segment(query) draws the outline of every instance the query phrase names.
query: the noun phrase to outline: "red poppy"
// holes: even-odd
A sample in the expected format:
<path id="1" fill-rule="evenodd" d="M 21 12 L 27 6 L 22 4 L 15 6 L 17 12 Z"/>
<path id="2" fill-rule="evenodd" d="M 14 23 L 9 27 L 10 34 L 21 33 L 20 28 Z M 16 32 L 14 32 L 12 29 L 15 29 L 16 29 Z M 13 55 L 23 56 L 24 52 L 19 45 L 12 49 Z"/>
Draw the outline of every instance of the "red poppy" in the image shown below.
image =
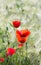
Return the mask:
<path id="1" fill-rule="evenodd" d="M 30 35 L 30 31 L 28 30 L 20 30 L 22 31 L 17 30 L 16 33 L 18 33 L 21 37 L 25 37 Z"/>
<path id="2" fill-rule="evenodd" d="M 30 31 L 28 30 L 19 30 L 21 31 L 17 30 L 16 32 L 16 36 L 19 42 L 22 43 L 26 42 L 27 39 L 30 34 Z"/>
<path id="3" fill-rule="evenodd" d="M 0 58 L 0 62 L 4 62 L 4 58 Z"/>
<path id="4" fill-rule="evenodd" d="M 8 57 L 10 55 L 11 56 L 16 53 L 16 50 L 13 48 L 8 48 L 6 54 Z"/>
<path id="5" fill-rule="evenodd" d="M 23 43 L 27 40 L 26 39 L 25 37 L 21 37 L 18 31 L 16 31 L 16 36 L 18 40 L 18 42 Z"/>
<path id="6" fill-rule="evenodd" d="M 24 46 L 24 44 L 18 44 L 18 48 L 20 48 Z"/>
<path id="7" fill-rule="evenodd" d="M 14 27 L 17 28 L 21 25 L 21 22 L 17 20 L 16 20 L 12 22 Z"/>

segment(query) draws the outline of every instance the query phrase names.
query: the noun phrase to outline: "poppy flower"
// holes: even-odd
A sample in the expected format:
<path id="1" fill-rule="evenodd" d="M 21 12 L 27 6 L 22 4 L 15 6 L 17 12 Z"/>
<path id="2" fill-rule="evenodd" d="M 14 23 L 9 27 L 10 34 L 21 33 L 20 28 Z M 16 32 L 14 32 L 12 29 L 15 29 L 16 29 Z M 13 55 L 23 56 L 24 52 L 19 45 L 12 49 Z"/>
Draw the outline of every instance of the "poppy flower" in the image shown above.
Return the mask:
<path id="1" fill-rule="evenodd" d="M 24 46 L 24 44 L 20 43 L 22 44 L 18 44 L 18 48 L 20 48 Z"/>
<path id="2" fill-rule="evenodd" d="M 6 54 L 8 57 L 10 55 L 11 56 L 16 53 L 16 50 L 13 48 L 8 48 Z"/>
<path id="3" fill-rule="evenodd" d="M 21 24 L 21 22 L 17 20 L 16 20 L 12 22 L 13 26 L 16 28 L 18 28 Z"/>
<path id="4" fill-rule="evenodd" d="M 0 62 L 4 62 L 4 58 L 0 58 Z"/>
<path id="5" fill-rule="evenodd" d="M 18 42 L 23 43 L 27 40 L 26 39 L 25 37 L 21 37 L 21 33 L 18 32 L 20 31 L 16 31 L 16 36 L 18 40 Z"/>
<path id="6" fill-rule="evenodd" d="M 17 30 L 16 32 L 16 36 L 19 42 L 22 43 L 26 42 L 27 39 L 30 34 L 30 31 L 28 30 L 19 30 L 21 31 Z"/>
<path id="7" fill-rule="evenodd" d="M 30 31 L 28 30 L 20 30 L 22 31 L 17 30 L 16 33 L 18 33 L 21 37 L 25 37 L 30 35 Z"/>

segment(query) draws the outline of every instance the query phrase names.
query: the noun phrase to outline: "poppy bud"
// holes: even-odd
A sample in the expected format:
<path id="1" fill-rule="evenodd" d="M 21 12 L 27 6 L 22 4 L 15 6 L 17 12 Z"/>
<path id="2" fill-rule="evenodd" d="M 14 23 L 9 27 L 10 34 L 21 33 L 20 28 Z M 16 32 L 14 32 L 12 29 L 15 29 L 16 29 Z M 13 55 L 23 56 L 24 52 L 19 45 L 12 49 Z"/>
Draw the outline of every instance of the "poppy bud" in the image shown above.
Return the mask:
<path id="1" fill-rule="evenodd" d="M 21 25 L 21 22 L 16 20 L 12 22 L 14 27 L 17 28 Z"/>
<path id="2" fill-rule="evenodd" d="M 18 48 L 20 48 L 24 46 L 24 44 L 20 43 L 22 44 L 18 44 Z"/>

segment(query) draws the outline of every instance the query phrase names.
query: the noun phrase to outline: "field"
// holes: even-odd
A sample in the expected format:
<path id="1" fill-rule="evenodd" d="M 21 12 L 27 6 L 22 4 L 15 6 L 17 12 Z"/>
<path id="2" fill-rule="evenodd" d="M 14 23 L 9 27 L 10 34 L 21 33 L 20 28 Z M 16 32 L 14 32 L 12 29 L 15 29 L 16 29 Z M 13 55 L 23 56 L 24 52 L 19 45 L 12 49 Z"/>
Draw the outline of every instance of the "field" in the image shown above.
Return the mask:
<path id="1" fill-rule="evenodd" d="M 41 65 L 41 0 L 0 0 L 0 65 Z"/>

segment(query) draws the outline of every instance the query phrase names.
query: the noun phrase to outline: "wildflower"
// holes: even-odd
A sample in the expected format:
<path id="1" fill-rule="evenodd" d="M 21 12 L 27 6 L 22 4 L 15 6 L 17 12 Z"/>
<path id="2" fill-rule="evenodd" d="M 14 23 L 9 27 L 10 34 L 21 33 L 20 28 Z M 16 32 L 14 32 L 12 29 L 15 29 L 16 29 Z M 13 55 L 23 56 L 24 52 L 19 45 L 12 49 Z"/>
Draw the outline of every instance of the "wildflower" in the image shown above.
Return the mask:
<path id="1" fill-rule="evenodd" d="M 25 43 L 27 39 L 30 34 L 30 31 L 28 30 L 19 30 L 21 31 L 17 30 L 16 32 L 16 36 L 19 42 L 21 43 Z"/>
<path id="2" fill-rule="evenodd" d="M 8 57 L 10 55 L 11 56 L 16 53 L 16 50 L 13 48 L 8 48 L 6 54 Z"/>
<path id="3" fill-rule="evenodd" d="M 17 20 L 16 20 L 12 22 L 13 26 L 16 28 L 18 28 L 21 24 L 21 22 Z"/>

